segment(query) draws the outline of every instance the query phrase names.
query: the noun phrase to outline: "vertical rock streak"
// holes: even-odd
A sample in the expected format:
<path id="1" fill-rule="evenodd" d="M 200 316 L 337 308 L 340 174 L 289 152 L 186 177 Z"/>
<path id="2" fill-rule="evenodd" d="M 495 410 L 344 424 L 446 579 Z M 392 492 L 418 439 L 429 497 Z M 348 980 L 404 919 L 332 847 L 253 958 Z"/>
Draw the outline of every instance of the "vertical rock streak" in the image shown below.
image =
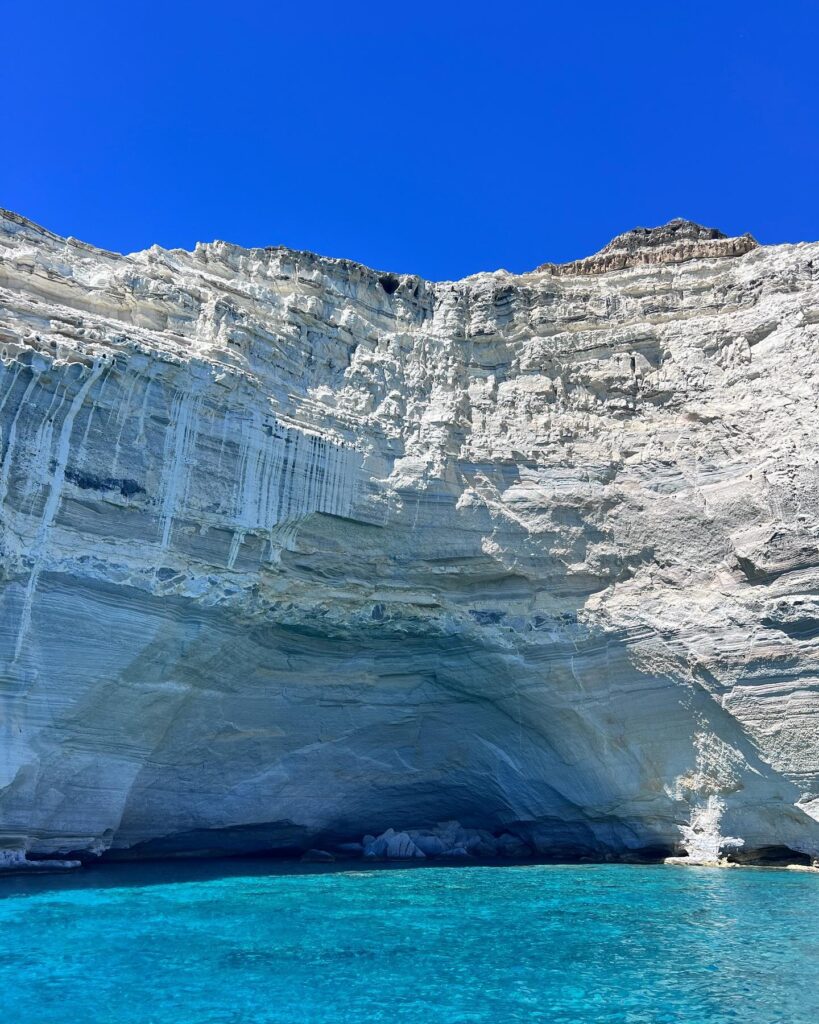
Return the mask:
<path id="1" fill-rule="evenodd" d="M 14 661 L 19 658 L 29 630 L 33 601 L 46 552 L 49 534 L 60 504 L 70 448 L 70 441 L 76 415 L 103 369 L 103 363 L 95 363 L 74 396 L 64 416 L 53 455 L 51 472 L 46 481 L 47 494 L 41 520 L 30 549 L 31 568 L 24 593 L 19 626 L 14 651 Z M 47 443 L 50 449 L 51 431 L 49 430 L 46 438 L 41 438 L 41 443 Z"/>
<path id="2" fill-rule="evenodd" d="M 179 393 L 174 396 L 171 414 L 171 425 L 168 431 L 168 448 L 163 468 L 163 482 L 164 492 L 160 522 L 161 539 L 160 546 L 164 551 L 169 546 L 175 517 L 181 491 L 184 498 L 192 452 L 196 436 L 197 407 L 198 399 L 193 393 Z"/>

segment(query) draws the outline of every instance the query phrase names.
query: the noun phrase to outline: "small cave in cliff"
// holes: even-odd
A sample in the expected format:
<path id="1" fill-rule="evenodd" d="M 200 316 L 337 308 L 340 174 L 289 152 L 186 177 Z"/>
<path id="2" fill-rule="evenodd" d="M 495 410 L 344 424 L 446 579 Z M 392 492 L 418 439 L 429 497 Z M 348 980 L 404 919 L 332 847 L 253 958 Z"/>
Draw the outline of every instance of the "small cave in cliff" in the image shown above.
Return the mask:
<path id="1" fill-rule="evenodd" d="M 731 851 L 727 858 L 732 863 L 771 867 L 791 865 L 810 866 L 812 862 L 811 856 L 783 845 L 771 845 L 747 849 L 743 848 Z"/>
<path id="2" fill-rule="evenodd" d="M 391 295 L 398 289 L 400 282 L 397 276 L 390 274 L 386 274 L 379 277 L 379 282 L 384 291 L 389 295 Z"/>

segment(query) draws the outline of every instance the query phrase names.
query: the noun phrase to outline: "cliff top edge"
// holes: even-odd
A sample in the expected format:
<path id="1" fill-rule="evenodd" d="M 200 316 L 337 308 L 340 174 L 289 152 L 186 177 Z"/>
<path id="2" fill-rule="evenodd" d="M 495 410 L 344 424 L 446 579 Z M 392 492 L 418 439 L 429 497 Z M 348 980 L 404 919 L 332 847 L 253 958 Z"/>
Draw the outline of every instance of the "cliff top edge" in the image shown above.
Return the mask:
<path id="1" fill-rule="evenodd" d="M 761 246 L 750 233 L 731 237 L 720 231 L 683 218 L 674 218 L 665 224 L 654 227 L 636 227 L 617 236 L 597 252 L 587 257 L 562 263 L 546 262 L 529 271 L 510 275 L 523 277 L 532 274 L 549 274 L 553 276 L 597 275 L 638 266 L 680 263 L 695 259 L 710 259 L 741 256 Z M 334 266 L 354 267 L 395 279 L 427 280 L 418 275 L 384 272 L 349 259 L 323 256 L 308 250 L 300 250 L 281 245 L 262 247 L 246 247 L 219 240 L 208 243 L 199 242 L 192 251 L 180 248 L 165 249 L 157 245 L 128 254 L 104 249 L 70 236 L 62 237 L 23 215 L 0 207 L 0 219 L 13 223 L 56 244 L 69 246 L 110 259 L 135 259 L 143 253 L 162 252 L 192 256 L 218 247 L 249 254 L 289 253 Z M 494 271 L 483 271 L 469 276 L 465 280 Z"/>

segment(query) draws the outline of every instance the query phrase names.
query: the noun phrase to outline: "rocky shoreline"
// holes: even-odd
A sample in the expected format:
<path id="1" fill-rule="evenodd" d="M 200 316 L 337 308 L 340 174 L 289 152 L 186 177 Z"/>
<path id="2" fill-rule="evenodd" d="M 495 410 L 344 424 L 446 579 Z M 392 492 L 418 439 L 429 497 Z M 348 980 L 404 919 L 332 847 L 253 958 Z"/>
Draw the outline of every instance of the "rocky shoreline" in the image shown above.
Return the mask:
<path id="1" fill-rule="evenodd" d="M 397 830 L 390 828 L 378 835 L 366 834 L 360 840 L 336 841 L 285 854 L 277 853 L 272 858 L 286 864 L 338 865 L 340 869 L 352 863 L 373 864 L 433 865 L 574 864 L 622 864 L 709 868 L 757 868 L 819 872 L 819 859 L 782 848 L 712 856 L 701 854 L 663 855 L 661 851 L 636 849 L 625 852 L 595 856 L 587 852 L 547 856 L 521 838 L 509 832 L 494 834 L 487 830 L 466 828 L 457 821 L 447 821 L 430 828 Z M 169 858 L 158 855 L 125 855 L 75 859 L 28 859 L 23 851 L 1 851 L 0 856 L 0 875 L 73 871 L 93 864 L 142 863 L 160 863 L 165 860 L 205 859 L 190 852 Z M 264 852 L 258 852 L 255 858 L 266 859 Z"/>

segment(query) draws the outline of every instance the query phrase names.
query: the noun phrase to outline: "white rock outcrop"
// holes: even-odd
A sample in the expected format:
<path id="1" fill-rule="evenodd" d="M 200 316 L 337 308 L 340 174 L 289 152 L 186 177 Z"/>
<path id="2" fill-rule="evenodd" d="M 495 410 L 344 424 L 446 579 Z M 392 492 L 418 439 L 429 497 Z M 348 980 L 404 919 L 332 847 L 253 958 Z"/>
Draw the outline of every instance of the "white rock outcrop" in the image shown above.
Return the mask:
<path id="1" fill-rule="evenodd" d="M 717 856 L 727 836 L 746 853 L 781 847 L 816 856 L 819 843 L 819 244 L 760 246 L 683 222 L 624 234 L 594 258 L 518 276 L 501 271 L 438 284 L 286 249 L 246 250 L 223 242 L 120 256 L 54 234 L 6 212 L 0 230 L 0 848 L 43 855 L 320 848 L 400 825 L 418 854 L 445 818 L 548 854 L 670 853 L 702 842 Z"/>

